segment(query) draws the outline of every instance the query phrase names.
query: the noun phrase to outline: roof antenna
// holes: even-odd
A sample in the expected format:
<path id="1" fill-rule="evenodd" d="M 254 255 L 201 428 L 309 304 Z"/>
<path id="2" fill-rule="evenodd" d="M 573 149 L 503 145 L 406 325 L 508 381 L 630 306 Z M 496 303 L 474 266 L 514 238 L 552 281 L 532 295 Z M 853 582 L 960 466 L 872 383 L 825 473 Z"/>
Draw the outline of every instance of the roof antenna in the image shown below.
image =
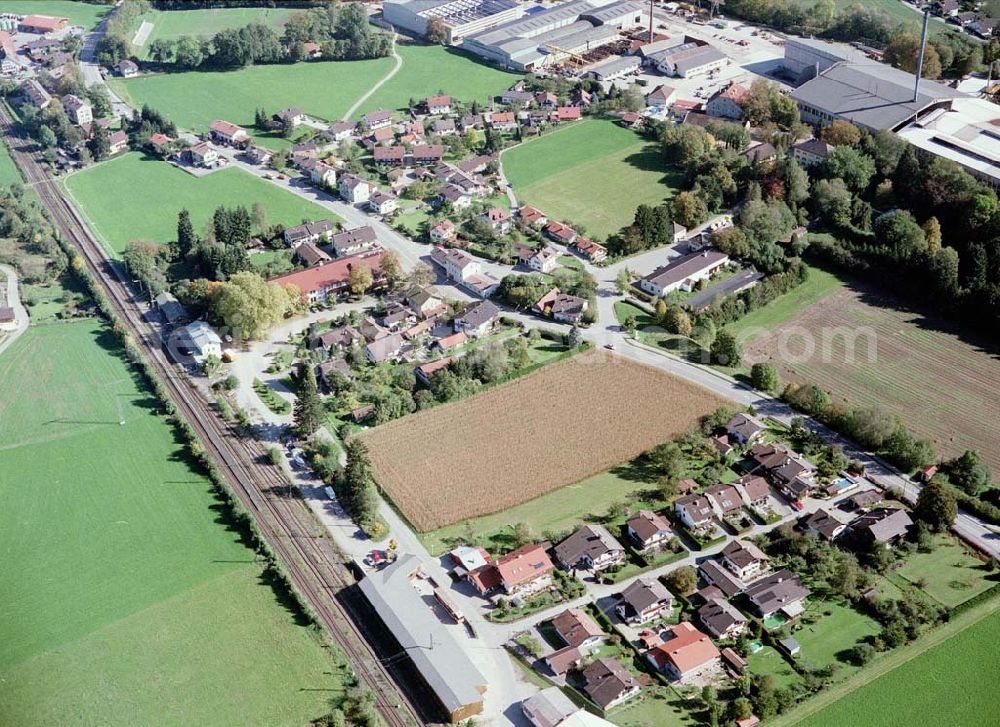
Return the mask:
<path id="1" fill-rule="evenodd" d="M 922 30 L 919 51 L 916 68 L 916 76 L 914 84 L 913 102 L 916 103 L 919 95 L 919 85 L 921 78 L 927 39 L 929 17 L 930 11 L 928 6 L 924 11 Z"/>

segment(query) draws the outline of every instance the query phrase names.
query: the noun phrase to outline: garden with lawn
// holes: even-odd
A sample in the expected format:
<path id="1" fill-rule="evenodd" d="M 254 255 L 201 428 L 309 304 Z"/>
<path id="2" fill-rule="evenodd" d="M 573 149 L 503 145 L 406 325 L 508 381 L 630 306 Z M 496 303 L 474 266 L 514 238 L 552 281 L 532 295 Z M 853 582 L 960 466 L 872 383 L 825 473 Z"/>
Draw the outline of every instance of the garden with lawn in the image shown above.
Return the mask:
<path id="1" fill-rule="evenodd" d="M 751 653 L 747 659 L 749 670 L 752 674 L 760 676 L 771 676 L 774 680 L 775 688 L 783 688 L 791 686 L 800 686 L 804 683 L 801 677 L 791 666 L 777 650 L 770 646 L 762 646 L 758 651 Z"/>
<path id="2" fill-rule="evenodd" d="M 934 549 L 928 552 L 914 552 L 905 559 L 901 567 L 891 573 L 890 579 L 901 587 L 916 586 L 935 601 L 948 608 L 953 608 L 997 584 L 998 580 L 985 578 L 989 574 L 981 560 L 973 556 L 954 538 L 949 535 L 939 535 L 935 537 Z"/>
<path id="3" fill-rule="evenodd" d="M 792 634 L 800 644 L 802 650 L 799 658 L 812 669 L 820 669 L 832 664 L 838 664 L 838 674 L 843 674 L 844 670 L 854 668 L 845 657 L 843 652 L 879 633 L 882 628 L 875 620 L 844 603 L 832 601 L 809 602 L 807 610 L 800 621 L 800 626 Z"/>
<path id="4" fill-rule="evenodd" d="M 785 725 L 797 724 L 806 727 L 848 727 L 854 725 L 901 725 L 920 724 L 927 721 L 941 725 L 983 725 L 995 723 L 1000 709 L 1000 693 L 996 688 L 1000 672 L 995 652 L 1000 636 L 1000 613 L 994 605 L 982 609 L 985 615 L 947 639 L 928 648 L 919 642 L 904 648 L 896 660 L 893 653 L 886 657 L 886 666 L 892 669 L 874 679 L 862 671 L 849 686 L 850 690 L 824 708 L 803 716 L 798 710 L 779 717 L 776 724 Z"/>
<path id="5" fill-rule="evenodd" d="M 328 711 L 328 700 L 342 692 L 341 674 L 313 634 L 298 621 L 291 606 L 271 589 L 262 563 L 241 541 L 208 480 L 195 470 L 179 440 L 145 387 L 138 384 L 110 330 L 93 320 L 32 327 L 0 358 L 0 474 L 0 527 L 0 644 L 0 723 L 21 726 L 63 724 L 305 724 Z"/>
<path id="6" fill-rule="evenodd" d="M 218 206 L 234 207 L 241 204 L 249 208 L 255 201 L 264 207 L 269 224 L 295 225 L 305 220 L 329 219 L 337 222 L 336 216 L 319 206 L 236 168 L 225 169 L 197 178 L 169 164 L 133 152 L 92 167 L 67 177 L 65 184 L 83 214 L 113 252 L 120 254 L 131 239 L 148 239 L 162 244 L 176 238 L 177 214 L 184 208 L 189 210 L 196 231 L 200 231 Z"/>
<path id="7" fill-rule="evenodd" d="M 510 550 L 514 547 L 515 525 L 524 524 L 535 538 L 546 532 L 561 532 L 595 520 L 594 516 L 602 515 L 615 505 L 629 500 L 644 499 L 645 493 L 656 486 L 641 478 L 637 467 L 622 465 L 498 513 L 475 518 L 421 534 L 420 538 L 432 554 L 442 553 L 464 540 L 470 531 L 478 536 L 483 546 L 493 554 Z M 664 503 L 657 500 L 645 504 L 660 506 Z"/>
<path id="8" fill-rule="evenodd" d="M 679 188 L 681 173 L 667 165 L 659 146 L 609 120 L 589 119 L 550 132 L 505 151 L 502 156 L 503 168 L 520 202 L 538 207 L 551 219 L 564 220 L 582 227 L 586 236 L 604 239 L 632 221 L 636 207 L 641 204 L 657 205 L 671 199 Z"/>

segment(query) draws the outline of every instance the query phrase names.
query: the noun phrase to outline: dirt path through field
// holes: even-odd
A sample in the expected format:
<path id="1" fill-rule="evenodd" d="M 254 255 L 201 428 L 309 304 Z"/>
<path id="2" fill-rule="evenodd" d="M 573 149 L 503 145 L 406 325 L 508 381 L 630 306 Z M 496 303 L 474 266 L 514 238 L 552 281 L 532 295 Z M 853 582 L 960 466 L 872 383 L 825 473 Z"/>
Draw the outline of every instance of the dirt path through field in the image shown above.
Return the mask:
<path id="1" fill-rule="evenodd" d="M 392 56 L 395 61 L 393 68 L 381 79 L 375 84 L 345 112 L 341 119 L 343 121 L 349 121 L 355 112 L 377 91 L 394 76 L 401 68 L 403 64 L 403 60 L 396 48 L 396 42 L 397 36 L 395 30 L 389 26 L 392 37 Z"/>
<path id="2" fill-rule="evenodd" d="M 891 300 L 872 298 L 869 290 L 844 289 L 807 309 L 787 324 L 754 341 L 745 352 L 748 362 L 769 361 L 778 366 L 785 380 L 815 383 L 831 392 L 835 402 L 879 407 L 896 414 L 919 435 L 933 439 L 941 455 L 951 456 L 968 448 L 978 449 L 996 472 L 1000 473 L 1000 366 L 999 353 L 960 335 L 952 324 L 917 312 L 893 309 Z"/>

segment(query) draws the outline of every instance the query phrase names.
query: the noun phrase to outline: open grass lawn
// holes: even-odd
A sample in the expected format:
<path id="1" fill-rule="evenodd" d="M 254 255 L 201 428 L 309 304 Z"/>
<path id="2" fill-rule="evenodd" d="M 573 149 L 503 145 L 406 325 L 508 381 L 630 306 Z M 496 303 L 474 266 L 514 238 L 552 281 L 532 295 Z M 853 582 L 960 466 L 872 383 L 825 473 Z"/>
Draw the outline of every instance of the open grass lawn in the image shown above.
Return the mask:
<path id="1" fill-rule="evenodd" d="M 205 38 L 211 36 L 224 29 L 242 27 L 252 22 L 266 25 L 273 28 L 280 34 L 282 25 L 295 13 L 304 12 L 304 8 L 289 8 L 285 7 L 265 8 L 217 8 L 207 9 L 152 11 L 144 16 L 141 20 L 153 23 L 153 29 L 143 46 L 136 50 L 140 57 L 146 57 L 150 43 L 156 39 L 165 39 L 175 41 L 181 36 L 188 35 Z"/>
<path id="2" fill-rule="evenodd" d="M 502 159 L 505 173 L 515 190 L 519 201 L 538 207 L 550 217 L 582 225 L 588 236 L 604 239 L 632 221 L 638 204 L 658 205 L 675 195 L 679 174 L 667 166 L 657 145 L 644 140 L 634 132 L 606 120 L 589 119 L 543 135 L 504 152 Z"/>
<path id="3" fill-rule="evenodd" d="M 134 381 L 110 331 L 93 321 L 31 327 L 0 359 L 0 553 L 0 644 L 0 725 L 82 724 L 302 724 L 323 713 L 327 699 L 342 687 L 321 647 L 261 581 L 262 566 L 221 519 L 222 509 L 207 480 L 193 470 L 166 421 L 153 411 L 154 399 Z"/>
<path id="4" fill-rule="evenodd" d="M 17 183 L 22 183 L 23 181 L 11 157 L 8 149 L 5 143 L 0 142 L 0 185 L 5 186 Z"/>
<path id="5" fill-rule="evenodd" d="M 936 317 L 932 312 L 907 308 L 899 300 L 881 293 L 876 286 L 849 280 L 841 286 L 832 281 L 825 296 L 785 304 L 786 296 L 748 316 L 741 325 L 761 324 L 771 329 L 744 346 L 744 366 L 767 360 L 777 366 L 784 381 L 813 382 L 831 393 L 834 402 L 862 406 L 876 406 L 901 417 L 916 434 L 934 441 L 939 456 L 952 457 L 967 449 L 978 449 L 995 472 L 1000 470 L 1000 409 L 1000 357 L 996 342 L 970 335 L 952 322 Z"/>
<path id="6" fill-rule="evenodd" d="M 839 653 L 876 634 L 881 630 L 880 625 L 871 618 L 842 603 L 828 601 L 810 603 L 807 613 L 818 616 L 818 620 L 814 623 L 804 625 L 793 632 L 793 636 L 798 640 L 802 648 L 800 659 L 813 668 L 822 668 L 834 662 L 839 666 L 839 676 L 847 669 L 855 669 L 848 662 L 838 659 Z"/>
<path id="7" fill-rule="evenodd" d="M 482 105 L 520 79 L 522 75 L 502 71 L 461 52 L 434 45 L 419 45 L 399 44 L 396 49 L 403 60 L 402 68 L 366 102 L 355 115 L 359 117 L 366 112 L 380 107 L 394 110 L 407 108 L 410 98 L 419 99 L 442 92 L 466 103 L 477 101 Z M 309 110 L 303 101 L 302 106 Z"/>
<path id="8" fill-rule="evenodd" d="M 914 584 L 938 602 L 949 608 L 954 607 L 997 584 L 997 580 L 986 580 L 988 572 L 984 570 L 982 562 L 968 554 L 956 540 L 949 536 L 937 536 L 935 549 L 928 553 L 915 553 L 907 557 L 904 565 L 893 573 L 893 579 L 899 585 Z"/>
<path id="9" fill-rule="evenodd" d="M 128 241 L 134 239 L 147 239 L 162 243 L 176 238 L 177 213 L 184 207 L 190 211 L 195 230 L 199 233 L 218 205 L 233 206 L 241 204 L 249 208 L 257 201 L 265 207 L 269 224 L 297 225 L 304 219 L 315 220 L 324 218 L 336 221 L 336 217 L 321 207 L 235 168 L 226 169 L 198 178 L 164 162 L 148 158 L 138 153 L 129 153 L 122 157 L 92 167 L 67 177 L 66 185 L 88 219 L 113 252 L 121 253 Z"/>
<path id="10" fill-rule="evenodd" d="M 694 716 L 674 690 L 660 685 L 644 689 L 644 697 L 628 702 L 610 712 L 608 720 L 621 727 L 678 727 L 702 724 Z"/>
<path id="11" fill-rule="evenodd" d="M 65 0 L 3 0 L 0 4 L 0 12 L 4 12 L 20 14 L 35 14 L 67 17 L 72 25 L 79 25 L 89 30 L 96 26 L 101 18 L 110 10 L 111 6 Z"/>
<path id="12" fill-rule="evenodd" d="M 750 673 L 761 676 L 770 675 L 774 678 L 776 687 L 782 688 L 795 684 L 801 683 L 802 679 L 785 660 L 780 653 L 770 646 L 765 646 L 747 658 Z"/>
<path id="13" fill-rule="evenodd" d="M 914 652 L 914 657 L 878 678 L 863 684 L 828 706 L 797 723 L 803 727 L 851 727 L 855 725 L 879 725 L 885 727 L 900 727 L 931 722 L 938 725 L 994 725 L 1000 710 L 1000 692 L 996 688 L 1000 675 L 1000 662 L 996 657 L 996 644 L 1000 642 L 1000 611 L 994 610 L 991 614 L 922 653 Z"/>
<path id="14" fill-rule="evenodd" d="M 464 537 L 467 522 L 491 552 L 510 549 L 513 525 L 524 522 L 537 536 L 546 531 L 561 531 L 569 529 L 595 516 L 603 515 L 613 504 L 641 497 L 641 493 L 654 489 L 656 484 L 639 479 L 639 471 L 630 465 L 622 465 L 495 514 L 474 518 L 421 534 L 421 539 L 432 554 L 443 553 Z"/>
<path id="15" fill-rule="evenodd" d="M 148 104 L 164 113 L 182 128 L 204 133 L 213 119 L 223 119 L 244 126 L 259 143 L 272 147 L 288 146 L 289 142 L 271 135 L 261 135 L 253 129 L 255 110 L 262 105 L 269 114 L 293 105 L 301 107 L 309 114 L 325 120 L 338 119 L 375 83 L 391 69 L 393 62 L 390 57 L 371 60 L 335 62 L 307 62 L 292 64 L 264 65 L 231 71 L 199 71 L 142 76 L 124 81 L 117 79 L 112 84 L 136 105 Z"/>
<path id="16" fill-rule="evenodd" d="M 822 302 L 827 297 L 844 288 L 845 282 L 833 274 L 810 265 L 808 279 L 802 284 L 763 307 L 751 312 L 739 320 L 727 326 L 726 330 L 737 336 L 745 343 L 749 343 L 799 315 L 804 309 Z"/>

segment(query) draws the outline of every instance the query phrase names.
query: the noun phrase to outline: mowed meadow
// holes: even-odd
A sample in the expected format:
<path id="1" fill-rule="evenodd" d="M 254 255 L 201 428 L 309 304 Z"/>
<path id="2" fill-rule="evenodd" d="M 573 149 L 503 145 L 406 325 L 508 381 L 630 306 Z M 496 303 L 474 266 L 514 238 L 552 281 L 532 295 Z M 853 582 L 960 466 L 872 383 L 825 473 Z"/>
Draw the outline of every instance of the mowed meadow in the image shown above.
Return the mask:
<path id="1" fill-rule="evenodd" d="M 303 725 L 326 712 L 328 699 L 341 693 L 342 685 L 329 655 L 267 583 L 262 566 L 232 528 L 209 482 L 194 469 L 152 396 L 134 379 L 110 330 L 93 320 L 32 327 L 0 357 L 0 651 L 0 725 L 32 725 L 245 724 Z"/>
<path id="2" fill-rule="evenodd" d="M 995 472 L 1000 470 L 1000 399 L 1000 355 L 984 341 L 979 344 L 959 335 L 952 323 L 898 307 L 898 301 L 877 294 L 863 285 L 832 286 L 829 294 L 783 321 L 758 319 L 761 329 L 742 328 L 741 335 L 757 334 L 744 350 L 746 362 L 769 361 L 777 366 L 785 380 L 814 383 L 829 391 L 835 403 L 879 407 L 898 415 L 916 434 L 933 440 L 940 455 L 953 456 L 969 448 L 978 449 Z M 748 316 L 766 315 L 770 305 Z"/>
<path id="3" fill-rule="evenodd" d="M 336 222 L 337 217 L 324 208 L 237 168 L 222 169 L 202 177 L 195 177 L 167 163 L 134 152 L 73 174 L 66 179 L 65 185 L 88 220 L 114 253 L 120 254 L 131 239 L 148 239 L 161 244 L 176 238 L 177 214 L 184 208 L 189 210 L 195 229 L 199 232 L 218 206 L 245 205 L 248 209 L 255 203 L 260 203 L 266 211 L 269 224 L 295 225 L 305 220 L 329 219 Z"/>
<path id="4" fill-rule="evenodd" d="M 153 28 L 143 45 L 134 50 L 142 58 L 147 57 L 150 44 L 157 39 L 175 41 L 185 35 L 206 39 L 222 30 L 242 27 L 251 23 L 258 23 L 273 28 L 277 33 L 282 33 L 282 27 L 293 14 L 305 12 L 305 8 L 283 7 L 263 8 L 209 8 L 185 10 L 152 10 L 142 17 L 142 21 L 151 23 Z"/>
<path id="5" fill-rule="evenodd" d="M 878 725 L 886 727 L 902 727 L 925 723 L 954 726 L 996 724 L 1000 708 L 1000 692 L 996 688 L 1000 673 L 1000 664 L 996 656 L 996 644 L 1000 642 L 1000 611 L 996 611 L 948 639 L 855 690 L 828 706 L 797 723 L 803 727 L 854 727 L 858 725 Z"/>
<path id="6" fill-rule="evenodd" d="M 604 239 L 632 221 L 636 207 L 641 204 L 658 205 L 671 199 L 677 191 L 680 174 L 666 163 L 658 145 L 608 120 L 588 119 L 556 130 L 507 150 L 502 153 L 503 168 L 520 202 L 536 206 L 552 218 L 582 225 L 587 235 Z"/>
<path id="7" fill-rule="evenodd" d="M 697 425 L 702 417 L 729 402 L 699 387 L 652 368 L 600 351 L 591 351 L 542 368 L 531 374 L 478 395 L 381 425 L 361 435 L 370 450 L 375 480 L 418 531 L 426 532 L 467 518 L 499 512 L 595 474 L 630 459 L 681 432 Z"/>
<path id="8" fill-rule="evenodd" d="M 338 120 L 394 67 L 394 58 L 380 58 L 360 61 L 303 62 L 292 64 L 264 65 L 229 71 L 203 71 L 151 74 L 127 80 L 113 79 L 112 87 L 135 106 L 149 105 L 164 113 L 180 127 L 203 133 L 214 119 L 224 119 L 243 126 L 262 144 L 273 147 L 288 146 L 289 141 L 266 134 L 258 134 L 253 128 L 255 110 L 262 106 L 271 114 L 290 106 L 297 106 L 316 118 L 328 121 Z M 354 117 L 380 107 L 395 109 L 406 108 L 410 99 L 418 99 L 441 92 L 466 101 L 478 100 L 483 103 L 515 82 L 520 76 L 504 72 L 478 62 L 467 55 L 438 46 L 398 45 L 397 50 L 402 59 L 402 67 L 358 109 Z"/>
<path id="9" fill-rule="evenodd" d="M 72 25 L 79 25 L 90 31 L 96 26 L 104 15 L 110 11 L 112 6 L 85 2 L 75 2 L 71 0 L 1 0 L 0 5 L 0 12 L 13 13 L 21 15 L 34 14 L 67 17 Z"/>

